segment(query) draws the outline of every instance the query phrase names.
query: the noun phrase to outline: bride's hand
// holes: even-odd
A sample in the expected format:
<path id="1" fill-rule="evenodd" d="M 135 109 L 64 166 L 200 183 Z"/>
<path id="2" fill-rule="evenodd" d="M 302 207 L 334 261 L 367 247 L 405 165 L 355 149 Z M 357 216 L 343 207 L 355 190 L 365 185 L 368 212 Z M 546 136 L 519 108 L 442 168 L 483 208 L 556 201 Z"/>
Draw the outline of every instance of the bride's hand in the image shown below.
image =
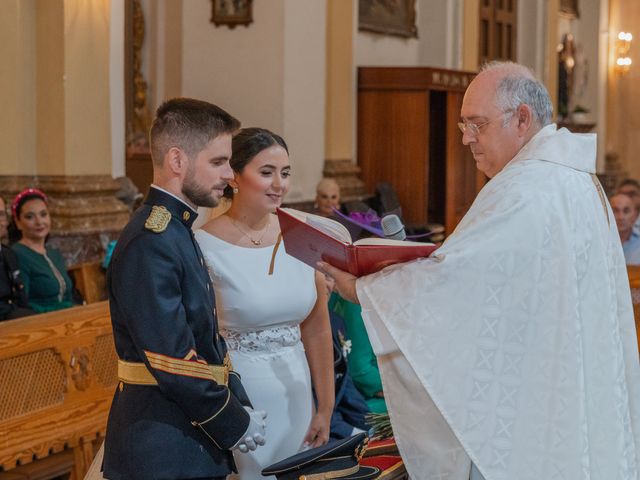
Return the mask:
<path id="1" fill-rule="evenodd" d="M 304 439 L 305 444 L 312 448 L 326 444 L 329 440 L 330 428 L 330 416 L 320 412 L 317 412 L 312 419 L 307 433 Z"/>

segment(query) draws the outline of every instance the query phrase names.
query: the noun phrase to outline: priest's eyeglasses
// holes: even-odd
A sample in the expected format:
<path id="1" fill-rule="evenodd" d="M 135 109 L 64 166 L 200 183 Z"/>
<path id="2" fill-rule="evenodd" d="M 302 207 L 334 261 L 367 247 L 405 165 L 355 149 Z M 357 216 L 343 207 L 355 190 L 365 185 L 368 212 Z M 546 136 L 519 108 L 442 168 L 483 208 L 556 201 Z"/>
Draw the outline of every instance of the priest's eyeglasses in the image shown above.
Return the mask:
<path id="1" fill-rule="evenodd" d="M 458 122 L 457 124 L 460 130 L 464 134 L 468 134 L 474 137 L 479 136 L 481 128 L 496 120 L 502 118 L 506 114 L 513 112 L 512 108 L 502 112 L 499 116 L 479 124 L 471 122 Z"/>

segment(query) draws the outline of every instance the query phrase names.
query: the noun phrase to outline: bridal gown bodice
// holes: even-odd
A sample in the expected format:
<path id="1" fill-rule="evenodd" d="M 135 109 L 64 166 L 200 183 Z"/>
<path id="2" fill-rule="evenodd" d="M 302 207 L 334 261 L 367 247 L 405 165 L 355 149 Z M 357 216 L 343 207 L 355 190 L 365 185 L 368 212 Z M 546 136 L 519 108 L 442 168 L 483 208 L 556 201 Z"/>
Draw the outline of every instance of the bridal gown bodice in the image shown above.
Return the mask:
<path id="1" fill-rule="evenodd" d="M 241 375 L 243 385 L 255 409 L 267 411 L 266 445 L 248 454 L 235 454 L 241 480 L 263 479 L 259 472 L 265 467 L 300 451 L 313 411 L 310 374 L 300 334 L 300 324 L 309 314 L 315 305 L 316 293 L 313 269 L 287 255 L 282 245 L 278 248 L 272 275 L 268 273 L 274 247 L 246 248 L 228 243 L 202 230 L 197 230 L 195 235 L 203 253 L 214 285 L 217 312 L 222 334 L 226 340 L 234 370 Z"/>

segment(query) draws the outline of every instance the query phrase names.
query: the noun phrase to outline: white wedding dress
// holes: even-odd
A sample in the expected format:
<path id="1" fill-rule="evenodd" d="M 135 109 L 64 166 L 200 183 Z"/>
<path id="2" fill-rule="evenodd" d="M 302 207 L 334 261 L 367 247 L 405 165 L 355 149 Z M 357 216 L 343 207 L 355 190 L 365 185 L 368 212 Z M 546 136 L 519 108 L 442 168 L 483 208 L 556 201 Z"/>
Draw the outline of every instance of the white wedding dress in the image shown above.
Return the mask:
<path id="1" fill-rule="evenodd" d="M 241 375 L 243 385 L 255 409 L 267 411 L 266 445 L 258 448 L 255 452 L 234 454 L 240 475 L 228 477 L 244 480 L 264 479 L 260 473 L 263 468 L 300 451 L 312 417 L 313 405 L 309 368 L 300 336 L 299 324 L 309 315 L 316 301 L 314 270 L 286 254 L 283 245 L 279 247 L 275 261 L 273 275 L 268 274 L 273 247 L 247 248 L 228 243 L 202 230 L 197 230 L 195 235 L 205 258 L 214 286 L 218 319 L 222 334 L 226 340 L 234 370 Z"/>

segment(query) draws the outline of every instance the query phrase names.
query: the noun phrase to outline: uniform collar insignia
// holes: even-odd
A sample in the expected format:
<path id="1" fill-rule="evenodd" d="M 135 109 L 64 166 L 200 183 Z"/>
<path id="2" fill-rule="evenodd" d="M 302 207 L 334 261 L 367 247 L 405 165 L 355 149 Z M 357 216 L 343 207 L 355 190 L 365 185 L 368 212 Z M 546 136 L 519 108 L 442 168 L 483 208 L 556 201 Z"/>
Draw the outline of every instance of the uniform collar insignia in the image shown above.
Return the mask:
<path id="1" fill-rule="evenodd" d="M 169 212 L 170 215 L 190 229 L 198 215 L 196 211 L 192 209 L 182 201 L 165 191 L 151 186 L 145 202 L 148 205 L 162 207 Z"/>

